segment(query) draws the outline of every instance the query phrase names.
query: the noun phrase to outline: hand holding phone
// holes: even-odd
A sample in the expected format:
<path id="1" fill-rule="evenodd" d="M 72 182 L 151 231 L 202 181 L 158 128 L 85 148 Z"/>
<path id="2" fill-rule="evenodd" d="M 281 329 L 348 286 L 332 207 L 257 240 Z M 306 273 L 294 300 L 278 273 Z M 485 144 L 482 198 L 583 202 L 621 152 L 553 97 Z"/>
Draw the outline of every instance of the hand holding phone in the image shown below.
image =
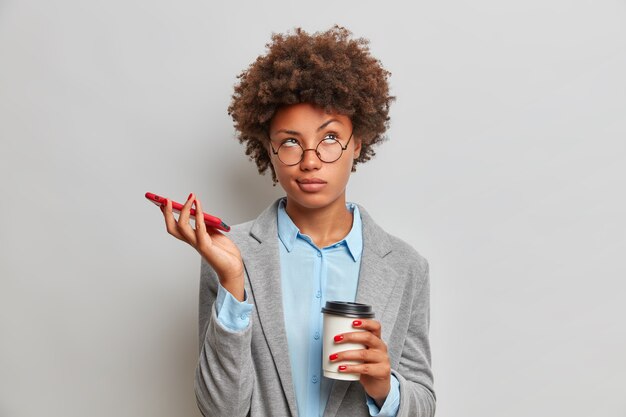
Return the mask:
<path id="1" fill-rule="evenodd" d="M 145 197 L 155 204 L 161 206 L 163 212 L 168 233 L 195 248 L 210 265 L 216 273 L 222 286 L 239 301 L 244 301 L 244 268 L 241 254 L 237 246 L 225 235 L 216 229 L 227 231 L 231 228 L 216 217 L 203 213 L 201 203 L 192 193 L 184 205 L 147 192 Z M 192 213 L 195 217 L 195 229 L 191 226 L 189 221 Z M 172 212 L 177 210 L 180 214 L 177 221 Z"/>

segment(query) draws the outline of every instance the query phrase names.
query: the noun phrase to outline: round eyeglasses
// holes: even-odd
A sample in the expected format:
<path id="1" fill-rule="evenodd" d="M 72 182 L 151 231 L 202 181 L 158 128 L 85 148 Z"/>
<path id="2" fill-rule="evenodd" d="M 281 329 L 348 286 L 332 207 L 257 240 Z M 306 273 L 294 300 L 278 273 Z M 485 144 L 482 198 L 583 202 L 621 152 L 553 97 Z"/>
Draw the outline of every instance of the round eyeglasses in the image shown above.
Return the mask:
<path id="1" fill-rule="evenodd" d="M 275 151 L 270 141 L 270 146 L 273 153 L 284 164 L 288 166 L 293 166 L 299 164 L 304 158 L 305 151 L 314 151 L 318 158 L 325 163 L 332 163 L 341 158 L 342 154 L 347 148 L 353 134 L 351 134 L 344 147 L 332 134 L 328 135 L 318 143 L 316 147 L 307 149 L 303 148 L 299 141 L 293 138 L 285 139 Z"/>

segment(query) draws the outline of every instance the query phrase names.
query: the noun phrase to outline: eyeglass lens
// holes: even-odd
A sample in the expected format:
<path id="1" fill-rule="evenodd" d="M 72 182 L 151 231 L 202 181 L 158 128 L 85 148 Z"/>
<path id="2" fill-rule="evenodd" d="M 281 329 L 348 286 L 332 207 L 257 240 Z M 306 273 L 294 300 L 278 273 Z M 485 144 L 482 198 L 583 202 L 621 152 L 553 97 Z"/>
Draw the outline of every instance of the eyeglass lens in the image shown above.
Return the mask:
<path id="1" fill-rule="evenodd" d="M 325 139 L 320 141 L 315 149 L 317 155 L 321 161 L 328 163 L 334 162 L 341 157 L 343 150 L 342 144 L 334 139 Z M 277 152 L 279 160 L 287 165 L 294 165 L 298 163 L 302 160 L 305 151 L 299 143 L 295 141 L 288 141 L 281 144 Z"/>

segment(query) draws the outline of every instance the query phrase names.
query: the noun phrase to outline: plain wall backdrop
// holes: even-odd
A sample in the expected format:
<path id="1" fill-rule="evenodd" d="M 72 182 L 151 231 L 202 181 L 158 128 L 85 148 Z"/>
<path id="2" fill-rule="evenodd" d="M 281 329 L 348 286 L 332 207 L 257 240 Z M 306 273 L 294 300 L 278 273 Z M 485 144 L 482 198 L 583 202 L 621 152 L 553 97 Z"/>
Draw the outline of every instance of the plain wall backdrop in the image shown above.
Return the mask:
<path id="1" fill-rule="evenodd" d="M 182 201 L 193 190 L 207 209 L 233 224 L 253 218 L 282 192 L 246 158 L 226 111 L 237 75 L 264 51 L 271 34 L 301 26 L 309 31 L 326 30 L 336 22 L 371 40 L 371 51 L 391 72 L 392 104 L 389 138 L 372 161 L 359 167 L 349 184 L 348 199 L 362 204 L 385 229 L 411 243 L 431 265 L 431 341 L 439 417 L 626 416 L 626 192 L 626 2 L 577 0 L 380 2 L 371 1 L 267 2 L 155 1 L 1 0 L 0 15 L 0 417 L 199 416 L 192 387 L 197 353 L 197 308 L 200 255 L 166 233 L 160 211 L 143 197 L 147 190 Z"/>

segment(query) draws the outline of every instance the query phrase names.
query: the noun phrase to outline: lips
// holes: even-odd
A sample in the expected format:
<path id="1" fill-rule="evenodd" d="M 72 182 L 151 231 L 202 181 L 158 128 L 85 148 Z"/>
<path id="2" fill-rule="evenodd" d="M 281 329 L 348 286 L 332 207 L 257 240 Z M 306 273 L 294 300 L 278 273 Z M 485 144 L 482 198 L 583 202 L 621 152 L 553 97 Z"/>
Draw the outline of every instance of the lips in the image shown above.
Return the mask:
<path id="1" fill-rule="evenodd" d="M 326 182 L 326 181 L 316 178 L 303 178 L 305 179 L 300 179 L 296 181 L 300 183 L 303 184 L 325 184 Z"/>
<path id="2" fill-rule="evenodd" d="M 321 190 L 326 186 L 327 182 L 318 178 L 304 178 L 296 180 L 296 181 L 300 189 L 305 192 L 309 193 L 313 193 Z"/>

